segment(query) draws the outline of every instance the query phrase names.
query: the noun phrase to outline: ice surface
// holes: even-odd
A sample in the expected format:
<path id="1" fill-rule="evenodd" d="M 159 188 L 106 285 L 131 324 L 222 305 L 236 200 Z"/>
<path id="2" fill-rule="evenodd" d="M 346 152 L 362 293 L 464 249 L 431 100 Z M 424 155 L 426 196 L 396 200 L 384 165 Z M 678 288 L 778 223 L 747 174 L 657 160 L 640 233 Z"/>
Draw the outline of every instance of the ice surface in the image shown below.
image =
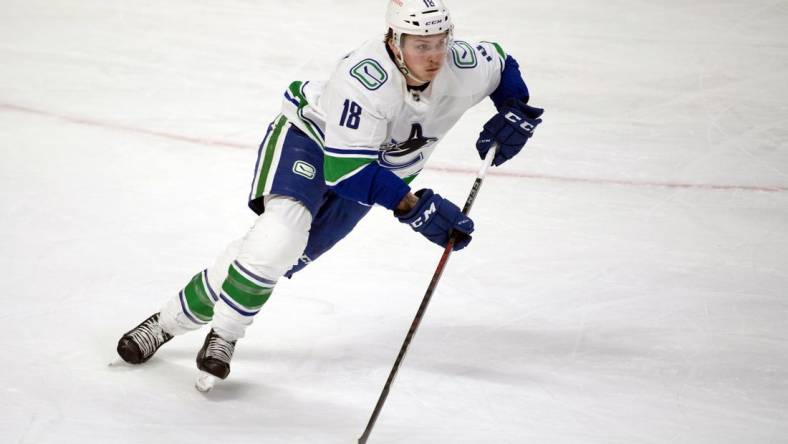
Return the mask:
<path id="1" fill-rule="evenodd" d="M 521 62 L 536 105 L 546 107 L 545 122 L 522 155 L 488 175 L 473 212 L 478 230 L 470 248 L 453 256 L 369 443 L 788 443 L 788 30 L 788 3 L 760 1 L 630 1 L 476 2 L 453 0 L 451 4 L 460 38 L 496 40 Z M 204 332 L 177 337 L 144 367 L 109 368 L 118 336 L 153 312 L 253 222 L 245 204 L 259 140 L 278 109 L 284 87 L 294 79 L 320 79 L 336 57 L 383 32 L 384 1 L 122 1 L 3 0 L 0 16 L 0 264 L 4 286 L 0 324 L 0 443 L 349 443 L 360 436 L 441 252 L 377 209 L 339 246 L 291 281 L 283 282 L 238 347 L 231 377 L 205 396 L 194 390 L 195 356 Z M 432 187 L 456 201 L 464 201 L 479 163 L 472 142 L 493 107 L 486 103 L 469 112 L 441 145 L 417 185 Z"/>

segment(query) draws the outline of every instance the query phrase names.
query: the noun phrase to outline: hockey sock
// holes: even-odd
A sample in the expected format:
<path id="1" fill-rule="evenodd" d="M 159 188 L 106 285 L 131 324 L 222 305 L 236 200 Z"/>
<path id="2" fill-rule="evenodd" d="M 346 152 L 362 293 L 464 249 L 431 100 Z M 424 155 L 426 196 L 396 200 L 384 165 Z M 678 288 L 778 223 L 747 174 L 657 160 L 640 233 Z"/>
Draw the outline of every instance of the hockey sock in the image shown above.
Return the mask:
<path id="1" fill-rule="evenodd" d="M 181 292 L 179 296 L 181 301 L 183 310 L 189 319 L 198 324 L 206 324 L 212 320 L 214 313 L 214 305 L 218 301 L 218 297 L 208 282 L 207 270 L 205 270 L 194 276 Z"/>
<path id="2" fill-rule="evenodd" d="M 216 307 L 216 315 L 213 322 L 213 327 L 225 340 L 232 341 L 243 337 L 245 328 L 252 323 L 254 317 L 270 297 L 276 282 L 261 276 L 249 266 L 235 260 L 228 269 L 228 275 L 223 284 L 220 296 L 221 301 Z"/>
<path id="3" fill-rule="evenodd" d="M 167 333 L 174 335 L 178 335 L 197 329 L 206 324 L 213 318 L 215 304 L 218 300 L 218 296 L 211 286 L 208 280 L 208 271 L 204 270 L 193 277 L 187 285 L 175 296 L 169 299 L 160 310 L 160 324 Z"/>

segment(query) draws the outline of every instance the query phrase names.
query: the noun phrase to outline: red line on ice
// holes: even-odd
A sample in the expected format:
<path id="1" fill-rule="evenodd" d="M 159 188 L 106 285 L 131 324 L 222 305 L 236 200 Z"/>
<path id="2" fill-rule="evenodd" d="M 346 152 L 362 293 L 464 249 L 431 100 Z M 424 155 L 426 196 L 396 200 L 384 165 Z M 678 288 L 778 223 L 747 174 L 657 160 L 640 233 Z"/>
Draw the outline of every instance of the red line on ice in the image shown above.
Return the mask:
<path id="1" fill-rule="evenodd" d="M 120 131 L 130 133 L 148 135 L 173 140 L 211 146 L 237 148 L 250 148 L 250 145 L 227 141 L 193 137 L 161 131 L 129 126 L 110 122 L 87 118 L 77 117 L 41 110 L 23 106 L 0 103 L 0 108 L 13 111 L 31 114 L 53 118 L 71 123 Z"/>
<path id="2" fill-rule="evenodd" d="M 502 171 L 491 171 L 490 175 L 505 177 L 555 181 L 563 182 L 646 187 L 659 187 L 685 189 L 733 191 L 786 192 L 788 187 L 784 186 L 767 186 L 700 184 L 669 182 L 622 180 L 618 179 L 588 178 L 525 173 L 500 170 Z M 173 133 L 130 126 L 94 119 L 71 116 L 24 106 L 0 103 L 0 108 L 7 110 L 53 118 L 71 123 L 163 138 L 177 141 L 217 147 L 251 149 L 253 145 L 223 140 L 193 137 Z M 431 165 L 428 170 L 454 174 L 475 174 L 475 169 L 435 165 Z"/>
<path id="3" fill-rule="evenodd" d="M 520 172 L 492 171 L 488 174 L 497 176 L 566 182 L 581 183 L 646 187 L 659 187 L 689 189 L 736 191 L 783 192 L 788 191 L 788 187 L 777 186 L 722 185 L 714 184 L 700 184 L 669 182 L 642 181 L 596 178 L 587 178 L 525 173 Z M 435 166 L 427 169 L 452 173 L 475 173 L 475 170 L 440 166 Z"/>

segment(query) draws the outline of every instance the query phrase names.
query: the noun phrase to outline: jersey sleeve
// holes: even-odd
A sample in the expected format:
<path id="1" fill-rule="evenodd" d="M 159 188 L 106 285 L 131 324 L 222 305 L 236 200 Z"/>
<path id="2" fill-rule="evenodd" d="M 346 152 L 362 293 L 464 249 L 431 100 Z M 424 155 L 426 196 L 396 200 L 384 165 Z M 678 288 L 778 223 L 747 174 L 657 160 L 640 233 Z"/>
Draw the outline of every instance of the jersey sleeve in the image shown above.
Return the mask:
<path id="1" fill-rule="evenodd" d="M 510 99 L 514 98 L 528 102 L 529 92 L 520 72 L 518 63 L 512 56 L 507 54 L 499 43 L 483 41 L 476 43 L 462 41 L 458 40 L 453 44 L 451 56 L 455 71 L 464 77 L 474 79 L 466 83 L 479 85 L 480 90 L 473 90 L 479 95 L 474 95 L 475 104 L 487 97 L 491 98 L 498 110 Z"/>
<path id="2" fill-rule="evenodd" d="M 479 46 L 486 49 L 487 53 L 494 51 L 496 57 L 492 58 L 497 61 L 497 63 L 500 68 L 500 79 L 496 87 L 489 95 L 498 110 L 510 99 L 517 99 L 527 103 L 529 99 L 529 91 L 522 77 L 518 63 L 512 56 L 507 54 L 499 44 L 494 42 L 481 42 Z"/>
<path id="3" fill-rule="evenodd" d="M 390 117 L 386 98 L 391 92 L 385 86 L 388 75 L 376 61 L 369 59 L 366 64 L 360 63 L 350 70 L 339 69 L 328 84 L 321 101 L 321 107 L 325 114 L 324 174 L 326 183 L 341 196 L 369 205 L 378 204 L 393 210 L 411 188 L 393 173 L 380 166 L 377 161 L 381 145 L 386 141 Z"/>
<path id="4" fill-rule="evenodd" d="M 474 105 L 489 97 L 501 84 L 506 66 L 506 60 L 507 56 L 499 44 L 491 42 L 476 42 L 460 40 L 455 40 L 453 44 L 449 55 L 451 70 L 459 81 L 465 94 L 471 97 Z"/>

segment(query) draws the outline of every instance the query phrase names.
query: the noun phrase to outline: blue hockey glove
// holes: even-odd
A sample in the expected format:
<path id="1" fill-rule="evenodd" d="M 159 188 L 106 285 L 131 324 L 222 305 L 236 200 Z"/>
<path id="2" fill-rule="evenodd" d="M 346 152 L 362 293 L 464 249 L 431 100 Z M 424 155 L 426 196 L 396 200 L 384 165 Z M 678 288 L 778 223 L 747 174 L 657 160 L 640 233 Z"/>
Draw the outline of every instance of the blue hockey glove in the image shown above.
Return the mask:
<path id="1" fill-rule="evenodd" d="M 531 136 L 535 128 L 543 121 L 539 118 L 544 111 L 543 109 L 532 107 L 517 99 L 509 99 L 497 114 L 484 125 L 476 144 L 480 157 L 483 158 L 495 142 L 499 143 L 499 147 L 493 160 L 494 166 L 498 166 L 518 154 Z"/>
<path id="2" fill-rule="evenodd" d="M 460 250 L 470 243 L 474 225 L 472 220 L 461 212 L 460 208 L 429 189 L 423 189 L 414 193 L 419 199 L 415 207 L 405 214 L 398 216 L 399 221 L 410 225 L 413 230 L 421 234 L 431 241 L 443 247 L 447 245 L 453 231 L 456 230 L 456 240 L 453 247 L 454 251 Z"/>

